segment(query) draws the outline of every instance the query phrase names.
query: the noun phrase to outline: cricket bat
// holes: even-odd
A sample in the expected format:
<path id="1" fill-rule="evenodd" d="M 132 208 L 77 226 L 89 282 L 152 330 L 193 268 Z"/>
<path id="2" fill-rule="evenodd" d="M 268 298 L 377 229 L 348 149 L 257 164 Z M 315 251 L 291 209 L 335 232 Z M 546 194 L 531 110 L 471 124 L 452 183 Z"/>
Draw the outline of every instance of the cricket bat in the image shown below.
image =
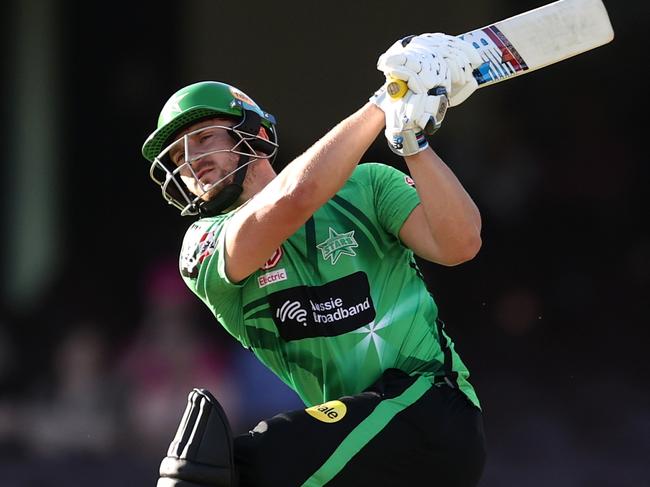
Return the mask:
<path id="1" fill-rule="evenodd" d="M 484 63 L 472 72 L 480 87 L 488 86 L 550 65 L 603 45 L 613 40 L 614 32 L 604 5 L 601 0 L 560 0 L 463 34 L 458 37 L 472 44 L 479 52 Z M 386 87 L 388 94 L 395 99 L 403 97 L 407 91 L 407 84 L 401 80 L 392 80 Z"/>

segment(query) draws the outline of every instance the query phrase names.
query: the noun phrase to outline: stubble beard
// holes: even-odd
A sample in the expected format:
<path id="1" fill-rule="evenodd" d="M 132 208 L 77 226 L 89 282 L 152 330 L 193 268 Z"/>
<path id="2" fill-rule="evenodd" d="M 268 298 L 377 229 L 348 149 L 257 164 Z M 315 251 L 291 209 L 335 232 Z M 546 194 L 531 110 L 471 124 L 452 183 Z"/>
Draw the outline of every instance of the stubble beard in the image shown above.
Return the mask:
<path id="1" fill-rule="evenodd" d="M 217 183 L 208 183 L 204 184 L 199 181 L 197 183 L 201 191 L 200 199 L 204 201 L 210 201 L 225 187 L 233 183 L 238 172 L 234 172 L 224 180 Z M 217 167 L 212 168 L 212 172 L 217 172 L 220 174 L 214 179 L 218 181 L 231 171 L 235 170 L 238 164 L 238 160 L 233 160 L 231 165 L 226 171 L 222 171 Z M 210 186 L 206 191 L 205 186 Z"/>
<path id="2" fill-rule="evenodd" d="M 215 185 L 210 186 L 211 183 L 206 184 L 210 187 L 200 196 L 201 200 L 208 201 L 212 200 L 219 193 L 227 186 L 233 183 L 235 175 L 235 174 L 229 176 L 226 180 L 222 181 Z M 205 187 L 206 185 L 201 186 Z"/>

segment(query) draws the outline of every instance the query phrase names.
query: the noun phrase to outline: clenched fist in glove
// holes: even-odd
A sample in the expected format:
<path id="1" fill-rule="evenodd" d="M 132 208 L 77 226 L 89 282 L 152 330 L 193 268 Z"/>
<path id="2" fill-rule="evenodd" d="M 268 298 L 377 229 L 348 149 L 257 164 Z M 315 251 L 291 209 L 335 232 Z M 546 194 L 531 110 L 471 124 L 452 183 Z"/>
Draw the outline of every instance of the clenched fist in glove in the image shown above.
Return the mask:
<path id="1" fill-rule="evenodd" d="M 379 58 L 377 67 L 387 75 L 409 82 L 409 88 L 414 91 L 417 86 L 404 78 L 400 71 L 406 63 L 405 58 L 414 59 L 428 54 L 435 57 L 442 57 L 447 64 L 450 81 L 450 85 L 447 89 L 449 97 L 450 106 L 456 106 L 463 102 L 477 89 L 478 85 L 472 71 L 484 63 L 477 50 L 469 43 L 459 38 L 440 33 L 426 33 L 416 36 L 410 36 L 396 42 Z"/>
<path id="2" fill-rule="evenodd" d="M 408 84 L 408 88 L 415 94 L 425 93 L 436 87 L 443 87 L 447 93 L 451 90 L 451 81 L 449 68 L 442 55 L 433 49 L 426 50 L 422 49 L 408 50 L 399 41 L 379 57 L 377 68 L 383 72 L 388 79 L 392 78 L 404 81 Z"/>

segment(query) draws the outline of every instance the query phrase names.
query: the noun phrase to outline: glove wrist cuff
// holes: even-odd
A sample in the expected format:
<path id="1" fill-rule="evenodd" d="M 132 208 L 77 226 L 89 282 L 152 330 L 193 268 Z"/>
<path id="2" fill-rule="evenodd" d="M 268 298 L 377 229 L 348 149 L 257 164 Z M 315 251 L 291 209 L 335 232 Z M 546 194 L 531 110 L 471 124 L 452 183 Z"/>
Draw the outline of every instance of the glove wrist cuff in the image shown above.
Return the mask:
<path id="1" fill-rule="evenodd" d="M 386 91 L 383 87 L 378 90 L 370 97 L 369 97 L 368 101 L 372 103 L 385 112 L 385 107 L 384 107 L 386 100 Z"/>
<path id="2" fill-rule="evenodd" d="M 387 138 L 389 147 L 394 153 L 403 157 L 414 155 L 430 147 L 423 131 L 420 130 L 416 131 L 411 129 L 391 134 Z"/>

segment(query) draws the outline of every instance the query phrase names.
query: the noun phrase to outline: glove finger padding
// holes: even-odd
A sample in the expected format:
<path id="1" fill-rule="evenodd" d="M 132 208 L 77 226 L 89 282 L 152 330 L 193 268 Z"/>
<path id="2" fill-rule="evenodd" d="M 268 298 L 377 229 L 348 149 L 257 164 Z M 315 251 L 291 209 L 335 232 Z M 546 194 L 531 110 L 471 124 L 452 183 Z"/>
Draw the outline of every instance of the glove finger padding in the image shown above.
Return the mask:
<path id="1" fill-rule="evenodd" d="M 410 51 L 420 53 L 429 52 L 444 58 L 451 84 L 445 86 L 449 95 L 450 106 L 457 106 L 469 97 L 476 89 L 478 85 L 473 75 L 473 71 L 484 63 L 477 50 L 468 42 L 460 38 L 439 33 L 429 33 L 413 37 L 404 49 L 405 53 Z"/>
<path id="2" fill-rule="evenodd" d="M 416 54 L 417 55 L 404 56 L 404 67 L 408 70 L 413 72 L 418 75 L 422 74 L 422 73 L 425 68 L 424 66 L 425 62 L 424 55 Z"/>
<path id="3" fill-rule="evenodd" d="M 406 82 L 410 90 L 415 93 L 425 93 L 429 89 L 423 81 L 417 74 L 410 70 L 404 67 L 398 67 L 390 70 L 386 72 L 387 79 L 389 80 L 392 78 L 401 80 Z"/>
<path id="4" fill-rule="evenodd" d="M 424 94 L 412 94 L 404 103 L 405 107 L 404 126 L 408 127 L 410 123 L 414 123 L 419 130 L 431 129 L 430 122 L 438 126 L 442 120 L 437 119 L 439 109 L 442 97 L 428 95 Z"/>
<path id="5" fill-rule="evenodd" d="M 430 52 L 438 50 L 444 51 L 449 49 L 449 42 L 446 38 L 442 39 L 438 38 L 433 39 L 425 37 L 424 35 L 420 35 L 413 38 L 410 42 L 404 49 L 409 50 L 424 52 Z"/>
<path id="6" fill-rule="evenodd" d="M 471 76 L 471 70 L 466 69 L 467 66 L 471 66 L 469 59 L 463 51 L 450 49 L 445 55 L 449 69 L 452 84 L 463 84 L 468 81 L 467 75 Z"/>
<path id="7" fill-rule="evenodd" d="M 406 128 L 411 123 L 415 123 L 420 130 L 423 130 L 429 121 L 432 112 L 426 112 L 426 103 L 427 95 L 424 93 L 413 93 L 405 97 L 403 102 L 404 104 L 404 113 L 402 129 Z"/>
<path id="8" fill-rule="evenodd" d="M 392 44 L 384 53 L 379 56 L 377 64 L 377 69 L 383 72 L 386 64 L 387 60 L 396 55 L 402 55 L 404 46 L 407 42 L 408 37 L 397 41 Z M 414 36 L 409 36 L 410 39 Z"/>
<path id="9" fill-rule="evenodd" d="M 388 68 L 389 69 L 400 67 L 405 65 L 407 56 L 402 52 L 396 52 L 389 54 L 388 50 L 387 52 L 381 55 L 378 61 L 377 66 L 378 70 L 385 72 Z"/>
<path id="10" fill-rule="evenodd" d="M 474 48 L 472 44 L 462 39 L 457 37 L 453 37 L 450 41 L 451 46 L 458 51 L 462 51 L 466 56 L 472 69 L 476 69 L 484 62 L 480 55 L 478 50 Z"/>
<path id="11" fill-rule="evenodd" d="M 409 43 L 404 49 L 417 49 L 425 51 L 438 51 L 442 52 L 457 51 L 463 52 L 467 58 L 469 64 L 475 69 L 483 63 L 479 53 L 473 45 L 460 37 L 439 33 L 425 33 L 412 38 Z"/>
<path id="12" fill-rule="evenodd" d="M 397 47 L 402 51 L 396 52 L 395 45 L 379 58 L 378 67 L 389 78 L 395 78 L 405 81 L 412 92 L 417 93 L 424 93 L 437 86 L 444 86 L 447 91 L 451 91 L 451 81 L 449 77 L 449 70 L 443 57 L 443 53 L 439 53 L 434 50 L 412 49 Z"/>
<path id="13" fill-rule="evenodd" d="M 430 54 L 426 56 L 427 58 L 427 63 L 423 65 L 423 68 L 418 77 L 423 85 L 427 88 L 427 91 L 438 86 L 443 86 L 447 89 L 451 86 L 446 63 L 440 58 L 436 58 L 435 54 Z"/>

